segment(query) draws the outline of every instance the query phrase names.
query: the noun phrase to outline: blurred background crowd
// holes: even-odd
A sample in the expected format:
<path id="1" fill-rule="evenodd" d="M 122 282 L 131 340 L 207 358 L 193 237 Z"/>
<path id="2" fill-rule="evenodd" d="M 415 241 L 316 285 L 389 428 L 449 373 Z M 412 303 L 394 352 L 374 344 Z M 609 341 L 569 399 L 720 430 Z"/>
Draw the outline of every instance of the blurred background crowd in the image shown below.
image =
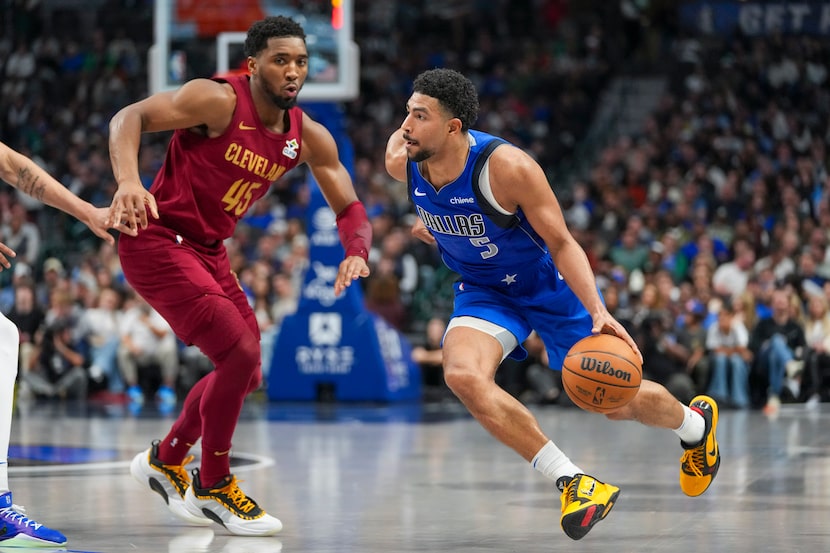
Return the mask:
<path id="1" fill-rule="evenodd" d="M 827 145 L 830 140 L 830 36 L 817 34 L 695 34 L 679 25 L 677 2 L 640 0 L 580 2 L 565 0 L 426 0 L 419 2 L 355 0 L 355 39 L 361 50 L 360 98 L 343 104 L 355 153 L 354 183 L 374 225 L 373 274 L 363 285 L 366 305 L 411 339 L 429 397 L 446 395 L 440 373 L 440 337 L 452 308 L 451 275 L 431 248 L 409 237 L 412 220 L 405 188 L 388 177 L 382 164 L 386 139 L 402 119 L 412 80 L 423 69 L 446 65 L 466 73 L 477 84 L 482 102 L 477 128 L 500 135 L 531 153 L 546 170 L 572 231 L 587 252 L 608 306 L 636 338 L 645 356 L 644 371 L 684 401 L 706 391 L 731 407 L 776 412 L 782 402 L 801 402 L 807 409 L 830 399 L 830 182 Z M 21 392 L 41 397 L 80 397 L 142 404 L 149 385 L 161 405 L 171 406 L 210 363 L 175 340 L 168 327 L 124 282 L 115 253 L 77 222 L 7 187 L 0 189 L 0 239 L 18 252 L 11 270 L 0 272 L 0 308 L 21 328 Z M 108 205 L 115 188 L 107 151 L 107 125 L 116 110 L 147 95 L 147 51 L 153 39 L 152 3 L 148 0 L 102 0 L 88 4 L 40 0 L 0 0 L 0 139 L 37 161 L 73 192 L 99 206 Z M 237 272 L 261 323 L 265 359 L 283 318 L 295 309 L 309 253 L 302 208 L 308 200 L 305 175 L 299 170 L 276 183 L 272 194 L 257 203 L 227 243 Z M 527 363 L 505 365 L 498 377 L 505 388 L 526 402 L 567 403 L 540 345 L 531 336 Z M 161 163 L 168 135 L 146 136 L 139 163 L 148 188 Z"/>

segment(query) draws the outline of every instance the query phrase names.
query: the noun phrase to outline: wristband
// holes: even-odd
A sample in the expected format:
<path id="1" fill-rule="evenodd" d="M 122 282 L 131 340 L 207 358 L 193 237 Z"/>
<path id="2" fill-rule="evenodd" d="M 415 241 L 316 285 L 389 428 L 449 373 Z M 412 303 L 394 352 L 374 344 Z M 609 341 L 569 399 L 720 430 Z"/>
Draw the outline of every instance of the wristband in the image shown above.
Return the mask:
<path id="1" fill-rule="evenodd" d="M 345 250 L 345 256 L 358 256 L 367 261 L 372 238 L 372 228 L 365 209 L 363 205 L 360 201 L 354 201 L 344 208 L 336 217 L 336 222 L 341 243 Z"/>

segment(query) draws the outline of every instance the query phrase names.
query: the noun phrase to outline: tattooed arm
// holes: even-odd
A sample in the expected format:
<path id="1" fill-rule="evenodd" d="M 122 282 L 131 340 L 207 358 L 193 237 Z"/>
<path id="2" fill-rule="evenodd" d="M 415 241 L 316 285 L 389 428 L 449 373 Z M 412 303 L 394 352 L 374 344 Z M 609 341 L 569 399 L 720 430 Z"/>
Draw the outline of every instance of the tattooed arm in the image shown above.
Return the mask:
<path id="1" fill-rule="evenodd" d="M 109 227 L 134 235 L 119 223 L 110 227 L 105 224 L 108 212 L 108 208 L 98 208 L 76 196 L 30 159 L 0 142 L 0 178 L 21 191 L 46 204 L 61 210 L 75 217 L 84 223 L 99 237 L 112 244 L 115 240 L 108 232 Z"/>

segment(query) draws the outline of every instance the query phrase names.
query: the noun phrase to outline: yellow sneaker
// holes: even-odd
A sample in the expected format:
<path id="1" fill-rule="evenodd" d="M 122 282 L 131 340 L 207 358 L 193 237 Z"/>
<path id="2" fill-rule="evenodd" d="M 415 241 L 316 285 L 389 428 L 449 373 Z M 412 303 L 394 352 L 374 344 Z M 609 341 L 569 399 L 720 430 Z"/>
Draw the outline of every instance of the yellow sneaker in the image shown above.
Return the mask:
<path id="1" fill-rule="evenodd" d="M 592 477 L 584 474 L 577 474 L 569 480 L 565 477 L 559 479 L 557 485 L 561 490 L 562 515 L 560 521 L 561 526 L 566 535 L 574 540 L 578 540 L 585 536 L 596 523 L 604 519 L 613 507 L 619 492 L 619 488 L 599 481 Z"/>
<path id="2" fill-rule="evenodd" d="M 719 447 L 716 438 L 716 429 L 718 421 L 718 408 L 716 403 L 711 397 L 700 395 L 691 400 L 690 407 L 702 415 L 705 421 L 705 428 L 704 435 L 700 442 L 690 445 L 681 441 L 681 445 L 686 450 L 680 460 L 680 474 L 679 478 L 682 491 L 689 496 L 698 496 L 706 491 L 718 472 L 720 461 Z"/>

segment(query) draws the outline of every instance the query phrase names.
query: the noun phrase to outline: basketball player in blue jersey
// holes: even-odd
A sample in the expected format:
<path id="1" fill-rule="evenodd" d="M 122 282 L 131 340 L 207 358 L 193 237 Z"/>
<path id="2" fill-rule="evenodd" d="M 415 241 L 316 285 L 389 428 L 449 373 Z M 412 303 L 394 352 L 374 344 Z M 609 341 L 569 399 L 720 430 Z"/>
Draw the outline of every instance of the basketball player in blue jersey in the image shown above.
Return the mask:
<path id="1" fill-rule="evenodd" d="M 436 244 L 447 266 L 462 276 L 455 286 L 455 306 L 443 342 L 443 366 L 446 383 L 485 429 L 532 464 L 534 468 L 555 482 L 561 493 L 561 527 L 571 539 L 580 539 L 612 509 L 620 489 L 588 475 L 550 440 L 529 410 L 495 383 L 495 371 L 506 357 L 523 358 L 526 354 L 520 345 L 534 328 L 545 342 L 552 368 L 559 368 L 567 351 L 575 342 L 591 333 L 612 333 L 622 338 L 643 358 L 633 339 L 605 308 L 585 253 L 568 231 L 558 202 L 540 166 L 523 151 L 496 137 L 471 129 L 478 115 L 478 98 L 473 84 L 460 73 L 446 69 L 432 69 L 417 76 L 407 106 L 407 116 L 388 141 L 385 162 L 390 176 L 406 184 L 419 218 L 411 232 L 421 240 Z M 715 435 L 719 412 L 713 399 L 699 395 L 686 407 L 656 382 L 645 380 L 633 401 L 606 416 L 613 420 L 634 420 L 650 426 L 672 429 L 679 437 L 685 451 L 680 461 L 680 487 L 687 495 L 696 496 L 705 492 L 717 473 L 720 457 Z"/>

